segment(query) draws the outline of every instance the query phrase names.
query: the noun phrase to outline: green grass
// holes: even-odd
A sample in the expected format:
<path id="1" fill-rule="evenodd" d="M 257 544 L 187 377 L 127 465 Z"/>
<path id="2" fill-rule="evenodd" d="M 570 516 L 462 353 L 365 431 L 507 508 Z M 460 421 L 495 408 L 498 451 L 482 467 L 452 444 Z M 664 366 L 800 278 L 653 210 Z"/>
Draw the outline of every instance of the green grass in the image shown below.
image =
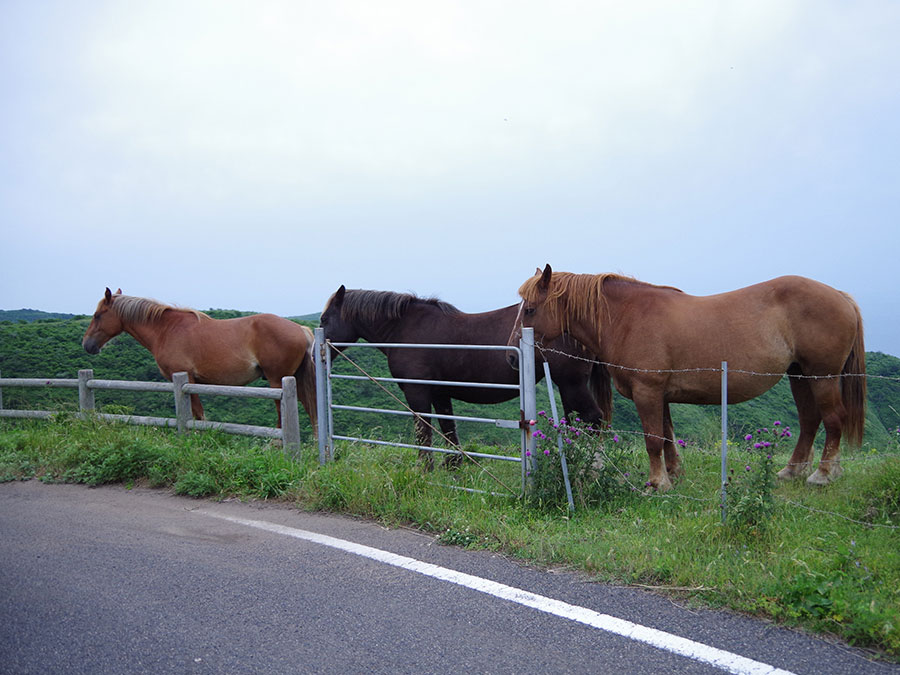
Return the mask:
<path id="1" fill-rule="evenodd" d="M 762 523 L 722 524 L 719 493 L 719 457 L 714 441 L 688 443 L 683 452 L 686 474 L 666 496 L 645 491 L 647 458 L 637 439 L 622 439 L 627 448 L 616 456 L 629 481 L 613 500 L 568 513 L 564 501 L 535 503 L 506 495 L 506 489 L 482 468 L 470 462 L 458 471 L 423 472 L 413 451 L 381 446 L 345 445 L 337 448 L 337 461 L 319 467 L 316 447 L 306 444 L 298 461 L 285 456 L 277 444 L 206 432 L 179 436 L 168 430 L 125 426 L 61 417 L 52 422 L 0 421 L 0 481 L 31 479 L 98 484 L 148 485 L 199 498 L 279 499 L 307 510 L 324 510 L 368 517 L 389 525 L 412 525 L 435 534 L 443 543 L 498 551 L 536 564 L 570 567 L 607 582 L 654 588 L 700 606 L 725 607 L 831 635 L 894 660 L 900 660 L 900 460 L 896 448 L 844 454 L 844 477 L 824 489 L 808 488 L 803 481 L 775 485 L 773 505 Z M 486 462 L 487 470 L 517 492 L 520 467 L 512 463 Z M 751 459 L 737 443 L 730 451 L 730 464 L 739 476 Z M 787 452 L 775 451 L 774 464 L 777 469 L 787 460 Z M 448 485 L 482 490 L 476 493 L 450 489 Z"/>

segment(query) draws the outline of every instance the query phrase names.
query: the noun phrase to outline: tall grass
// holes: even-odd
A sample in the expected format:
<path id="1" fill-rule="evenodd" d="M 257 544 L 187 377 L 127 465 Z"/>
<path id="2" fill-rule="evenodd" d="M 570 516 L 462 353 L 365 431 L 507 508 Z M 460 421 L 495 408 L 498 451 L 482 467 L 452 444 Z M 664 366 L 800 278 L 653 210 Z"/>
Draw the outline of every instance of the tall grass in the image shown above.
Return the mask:
<path id="1" fill-rule="evenodd" d="M 616 499 L 567 511 L 565 500 L 544 500 L 537 509 L 528 501 L 507 493 L 491 476 L 496 476 L 508 486 L 518 486 L 518 465 L 494 462 L 489 472 L 469 461 L 458 471 L 424 473 L 413 452 L 384 446 L 343 445 L 335 462 L 319 467 L 315 447 L 304 446 L 300 460 L 287 457 L 276 444 L 208 432 L 180 436 L 168 431 L 62 418 L 50 423 L 0 420 L 0 480 L 34 479 L 99 484 L 150 485 L 193 497 L 285 500 L 302 508 L 360 515 L 394 525 L 412 525 L 433 533 L 444 543 L 495 550 L 539 564 L 571 567 L 604 581 L 650 587 L 700 605 L 729 608 L 835 636 L 891 659 L 900 660 L 900 462 L 895 448 L 845 456 L 843 478 L 823 489 L 809 488 L 801 481 L 772 486 L 772 502 L 753 516 L 762 520 L 722 524 L 720 505 L 720 460 L 715 440 L 686 440 L 681 450 L 686 472 L 673 491 L 662 496 L 645 489 L 647 459 L 639 438 L 623 438 L 612 456 L 636 488 L 616 493 Z M 730 448 L 731 465 L 738 474 L 759 459 L 740 441 Z M 774 448 L 772 459 L 776 467 L 787 461 L 787 448 Z M 541 453 L 541 461 L 556 462 L 556 456 Z M 452 488 L 476 489 L 476 494 Z"/>

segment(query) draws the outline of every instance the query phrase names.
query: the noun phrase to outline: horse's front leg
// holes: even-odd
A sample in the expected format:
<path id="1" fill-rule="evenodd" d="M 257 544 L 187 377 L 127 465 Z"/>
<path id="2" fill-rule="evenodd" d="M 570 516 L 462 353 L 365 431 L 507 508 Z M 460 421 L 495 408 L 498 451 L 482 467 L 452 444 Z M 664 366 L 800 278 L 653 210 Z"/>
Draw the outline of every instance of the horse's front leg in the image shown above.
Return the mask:
<path id="1" fill-rule="evenodd" d="M 274 404 L 276 408 L 277 420 L 277 428 L 282 428 L 281 400 L 277 399 L 274 399 Z M 279 388 L 283 385 L 280 381 L 267 378 L 268 383 L 270 388 Z"/>
<path id="2" fill-rule="evenodd" d="M 671 479 L 682 476 L 684 472 L 681 461 L 677 448 L 674 429 L 668 402 L 664 406 L 664 451 L 666 470 Z"/>
<path id="3" fill-rule="evenodd" d="M 415 413 L 430 413 L 432 408 L 431 395 L 426 387 L 405 385 L 402 389 L 410 409 Z M 415 438 L 416 445 L 432 447 L 432 426 L 429 418 L 416 415 L 414 424 Z M 433 452 L 419 448 L 418 456 L 419 461 L 423 463 L 427 471 L 431 471 L 434 465 L 433 458 Z"/>
<path id="4" fill-rule="evenodd" d="M 634 402 L 641 421 L 649 460 L 649 472 L 648 483 L 660 492 L 668 491 L 672 486 L 663 458 L 664 446 L 664 404 L 659 393 L 652 391 L 634 392 Z"/>
<path id="5" fill-rule="evenodd" d="M 203 407 L 197 394 L 191 394 L 190 396 L 192 415 L 195 420 L 204 420 L 205 416 Z"/>
<path id="6" fill-rule="evenodd" d="M 454 448 L 458 448 L 460 444 L 455 420 L 449 419 L 440 419 L 439 422 L 442 434 L 449 445 Z M 452 401 L 449 396 L 445 395 L 435 395 L 433 402 L 435 413 L 445 415 L 453 415 Z M 443 461 L 444 468 L 457 469 L 462 463 L 462 455 L 458 454 L 448 454 Z"/>

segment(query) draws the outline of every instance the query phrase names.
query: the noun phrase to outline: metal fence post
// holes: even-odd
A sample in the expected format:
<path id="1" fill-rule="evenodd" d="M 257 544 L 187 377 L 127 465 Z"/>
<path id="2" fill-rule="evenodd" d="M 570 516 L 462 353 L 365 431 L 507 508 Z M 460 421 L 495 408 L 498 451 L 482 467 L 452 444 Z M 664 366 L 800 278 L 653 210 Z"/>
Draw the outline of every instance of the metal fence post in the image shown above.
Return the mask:
<path id="1" fill-rule="evenodd" d="M 297 386 L 295 376 L 284 376 L 282 380 L 282 395 L 280 404 L 281 414 L 282 440 L 283 450 L 294 452 L 299 456 L 300 446 L 300 436 Z"/>
<path id="2" fill-rule="evenodd" d="M 721 495 L 721 517 L 723 525 L 726 519 L 727 477 L 727 436 L 728 414 L 727 403 L 728 405 L 728 373 L 727 360 L 721 363 L 722 368 L 721 383 Z"/>
<path id="3" fill-rule="evenodd" d="M 329 419 L 328 374 L 328 369 L 325 357 L 327 348 L 324 336 L 324 329 L 320 327 L 314 330 L 315 340 L 314 346 L 316 389 L 316 396 L 318 435 L 319 463 L 323 464 L 333 457 L 332 449 L 333 445 L 332 431 Z"/>
<path id="4" fill-rule="evenodd" d="M 82 413 L 87 412 L 93 412 L 95 409 L 95 399 L 93 390 L 88 387 L 88 381 L 93 379 L 93 369 L 83 369 L 78 371 L 79 408 Z"/>
<path id="5" fill-rule="evenodd" d="M 564 448 L 561 434 L 557 433 L 557 445 L 560 458 L 561 466 L 568 504 L 569 511 L 574 512 L 575 508 Z M 553 383 L 550 370 L 549 364 L 545 359 L 542 363 L 549 395 L 549 402 L 553 419 L 559 423 L 560 418 L 558 414 Z M 567 420 L 570 424 L 573 420 Z"/>
<path id="6" fill-rule="evenodd" d="M 188 377 L 187 372 L 182 371 L 173 374 L 172 380 L 174 387 L 175 406 L 176 414 L 176 426 L 178 433 L 184 433 L 187 429 L 187 425 L 191 415 L 191 408 L 189 395 L 183 391 L 184 385 L 188 383 Z"/>
<path id="7" fill-rule="evenodd" d="M 522 386 L 522 410 L 525 425 L 522 432 L 525 436 L 524 445 L 526 450 L 525 455 L 522 459 L 529 485 L 536 469 L 536 442 L 532 434 L 532 429 L 529 424 L 531 420 L 535 420 L 537 415 L 535 379 L 534 344 L 534 335 L 533 328 L 523 328 L 519 345 L 521 353 L 520 364 L 520 371 Z"/>

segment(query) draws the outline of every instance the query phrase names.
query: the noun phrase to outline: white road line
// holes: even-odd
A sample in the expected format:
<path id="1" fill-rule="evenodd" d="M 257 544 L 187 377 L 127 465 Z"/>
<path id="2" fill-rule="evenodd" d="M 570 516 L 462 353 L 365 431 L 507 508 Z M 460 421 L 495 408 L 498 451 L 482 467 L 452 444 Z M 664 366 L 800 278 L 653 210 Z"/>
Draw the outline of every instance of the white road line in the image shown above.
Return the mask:
<path id="1" fill-rule="evenodd" d="M 715 666 L 727 672 L 743 675 L 794 675 L 788 671 L 695 641 L 598 612 L 478 577 L 382 550 L 321 534 L 267 522 L 234 517 L 199 510 L 194 512 L 235 523 L 327 546 L 468 588 L 493 596 L 634 640 L 692 659 Z"/>

